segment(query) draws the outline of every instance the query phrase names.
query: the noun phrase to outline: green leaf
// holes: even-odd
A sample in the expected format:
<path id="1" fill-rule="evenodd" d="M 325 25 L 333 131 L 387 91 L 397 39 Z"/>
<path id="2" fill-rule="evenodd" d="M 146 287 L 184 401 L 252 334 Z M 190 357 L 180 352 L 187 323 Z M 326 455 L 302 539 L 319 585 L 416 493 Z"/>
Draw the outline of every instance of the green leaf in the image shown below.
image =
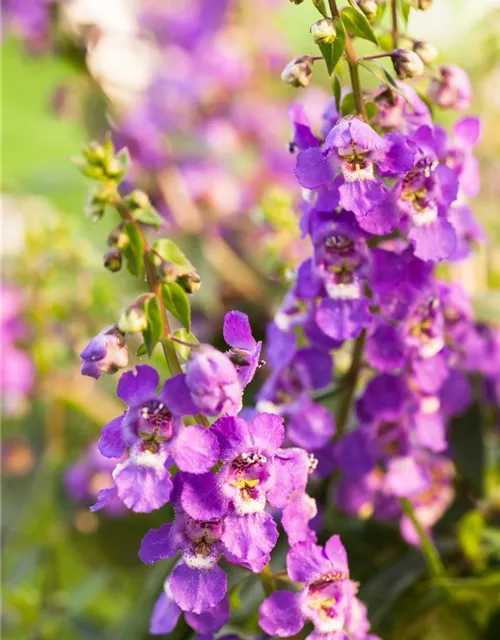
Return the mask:
<path id="1" fill-rule="evenodd" d="M 190 331 L 190 307 L 187 295 L 183 288 L 175 282 L 171 283 L 165 283 L 162 287 L 162 294 L 164 303 L 167 310 L 175 317 Z"/>
<path id="2" fill-rule="evenodd" d="M 198 339 L 191 332 L 184 328 L 180 328 L 174 332 L 174 337 L 187 343 L 199 344 Z M 191 351 L 190 347 L 186 345 L 173 342 L 175 349 L 180 356 L 185 360 L 187 360 L 189 356 Z"/>
<path id="3" fill-rule="evenodd" d="M 128 236 L 129 240 L 128 244 L 123 248 L 122 253 L 127 262 L 127 268 L 131 274 L 139 277 L 143 275 L 144 271 L 143 252 L 143 245 L 141 236 L 133 223 L 130 222 L 123 225 L 123 232 Z"/>
<path id="4" fill-rule="evenodd" d="M 392 75 L 384 66 L 376 61 L 364 61 L 360 62 L 361 67 L 362 66 L 376 77 L 383 83 L 389 86 L 392 90 L 401 95 L 405 98 L 405 95 L 398 86 L 396 79 Z"/>
<path id="5" fill-rule="evenodd" d="M 142 357 L 142 356 L 146 355 L 147 351 L 146 347 L 144 343 L 142 343 L 138 348 L 136 354 L 137 357 Z"/>
<path id="6" fill-rule="evenodd" d="M 319 12 L 320 12 L 323 17 L 328 18 L 329 18 L 328 10 L 326 4 L 325 0 L 312 0 L 314 5 Z"/>
<path id="7" fill-rule="evenodd" d="M 341 18 L 347 32 L 353 35 L 371 42 L 378 46 L 377 38 L 366 16 L 360 11 L 351 6 L 343 9 L 341 13 Z"/>
<path id="8" fill-rule="evenodd" d="M 354 113 L 356 109 L 354 95 L 351 91 L 345 95 L 342 101 L 340 111 L 341 115 L 344 116 Z"/>
<path id="9" fill-rule="evenodd" d="M 115 156 L 118 161 L 119 162 L 123 172 L 126 172 L 130 167 L 131 162 L 130 157 L 129 150 L 125 147 L 119 151 Z"/>
<path id="10" fill-rule="evenodd" d="M 160 305 L 156 295 L 145 302 L 145 311 L 147 319 L 147 328 L 143 331 L 144 343 L 148 355 L 151 356 L 156 345 L 161 340 L 163 329 Z"/>
<path id="11" fill-rule="evenodd" d="M 154 207 L 150 206 L 151 207 L 141 208 L 133 212 L 134 219 L 140 222 L 159 228 L 164 222 L 162 217 Z"/>
<path id="12" fill-rule="evenodd" d="M 340 114 L 341 97 L 342 89 L 341 81 L 339 76 L 336 72 L 333 77 L 332 85 L 336 108 Z"/>
<path id="13" fill-rule="evenodd" d="M 376 115 L 377 111 L 377 107 L 375 103 L 373 102 L 367 102 L 365 106 L 367 114 L 368 119 L 370 120 Z"/>
<path id="14" fill-rule="evenodd" d="M 399 15 L 401 16 L 403 24 L 405 31 L 408 24 L 409 16 L 411 8 L 412 8 L 410 2 L 407 0 L 399 0 Z"/>
<path id="15" fill-rule="evenodd" d="M 380 24 L 384 16 L 387 6 L 387 2 L 382 2 L 377 5 L 377 13 L 375 18 L 374 21 L 376 24 Z"/>
<path id="16" fill-rule="evenodd" d="M 326 63 L 329 75 L 331 76 L 335 70 L 335 69 L 345 50 L 346 36 L 344 26 L 341 20 L 335 18 L 334 24 L 337 34 L 337 36 L 333 43 L 329 45 L 318 45 Z"/>
<path id="17" fill-rule="evenodd" d="M 193 265 L 177 245 L 171 239 L 160 239 L 153 243 L 153 248 L 162 258 L 175 264 L 178 268 L 178 276 L 187 275 L 193 273 L 195 270 Z"/>
<path id="18" fill-rule="evenodd" d="M 465 556 L 472 562 L 476 564 L 481 563 L 483 554 L 481 548 L 481 537 L 486 524 L 484 515 L 478 510 L 470 510 L 459 520 L 457 533 L 459 543 Z"/>

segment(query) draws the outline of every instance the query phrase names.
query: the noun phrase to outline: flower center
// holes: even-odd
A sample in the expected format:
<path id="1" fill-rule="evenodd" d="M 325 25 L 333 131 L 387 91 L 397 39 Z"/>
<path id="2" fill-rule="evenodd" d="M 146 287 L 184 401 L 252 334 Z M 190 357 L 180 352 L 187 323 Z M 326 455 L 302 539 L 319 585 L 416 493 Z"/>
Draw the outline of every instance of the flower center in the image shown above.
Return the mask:
<path id="1" fill-rule="evenodd" d="M 170 440 L 173 434 L 173 418 L 172 414 L 165 404 L 157 400 L 151 400 L 144 404 L 139 410 L 138 433 L 143 439 L 158 442 Z"/>
<path id="2" fill-rule="evenodd" d="M 367 158 L 361 155 L 345 156 L 342 166 L 342 173 L 346 182 L 352 182 L 372 179 L 374 175 L 373 163 Z"/>
<path id="3" fill-rule="evenodd" d="M 267 457 L 257 452 L 245 452 L 233 460 L 228 480 L 228 485 L 234 489 L 233 499 L 236 511 L 241 515 L 245 514 L 261 512 L 265 509 L 266 499 L 265 493 L 262 487 L 262 481 L 267 479 L 268 474 L 265 466 L 267 462 Z"/>

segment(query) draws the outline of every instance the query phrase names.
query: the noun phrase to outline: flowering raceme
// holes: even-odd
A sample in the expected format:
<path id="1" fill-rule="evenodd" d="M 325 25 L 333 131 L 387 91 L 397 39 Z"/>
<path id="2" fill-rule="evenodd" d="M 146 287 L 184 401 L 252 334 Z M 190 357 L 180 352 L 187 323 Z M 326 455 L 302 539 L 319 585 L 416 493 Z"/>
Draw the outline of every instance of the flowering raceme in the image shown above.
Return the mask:
<path id="1" fill-rule="evenodd" d="M 339 40 L 351 73 L 353 91 L 343 90 L 324 109 L 321 131 L 316 132 L 303 105 L 293 104 L 289 111 L 292 127 L 290 150 L 295 159 L 301 230 L 311 249 L 291 276 L 291 286 L 267 328 L 264 352 L 270 372 L 255 396 L 255 407 L 244 405 L 244 392 L 262 364 L 262 343 L 254 338 L 248 317 L 235 309 L 226 314 L 222 331 L 228 351 L 194 341 L 189 312 L 193 266 L 171 240 L 149 244 L 148 234 L 158 222 L 155 210 L 139 213 L 118 190 L 126 170 L 123 153 L 115 154 L 111 141 L 86 151 L 83 171 L 103 183 L 111 205 L 122 218 L 122 231 L 141 246 L 137 255 L 118 247 L 132 274 L 145 276 L 149 291 L 129 307 L 139 322 L 103 329 L 82 352 L 82 373 L 97 378 L 127 365 L 128 334 L 143 334 L 141 353 L 150 355 L 161 344 L 169 374 L 161 386 L 158 370 L 143 363 L 121 375 L 116 393 L 128 408 L 104 427 L 97 447 L 102 455 L 115 462 L 111 485 L 100 490 L 93 510 L 119 502 L 132 511 L 148 513 L 171 503 L 175 518 L 144 535 L 138 556 L 148 565 L 169 558 L 174 564 L 152 614 L 150 633 L 171 633 L 182 611 L 188 624 L 200 634 L 216 634 L 230 619 L 228 580 L 244 571 L 259 576 L 267 597 L 259 605 L 259 624 L 264 633 L 281 638 L 298 635 L 306 623 L 313 625 L 312 640 L 375 640 L 340 538 L 331 534 L 330 502 L 354 517 L 398 522 L 404 539 L 422 548 L 434 577 L 444 577 L 432 539 L 432 528 L 454 500 L 454 469 L 449 443 L 449 423 L 473 401 L 468 375 L 478 371 L 486 377 L 489 399 L 498 401 L 500 369 L 488 354 L 500 351 L 498 332 L 475 322 L 470 302 L 460 286 L 440 278 L 435 268 L 442 262 L 463 260 L 482 235 L 466 200 L 478 194 L 478 170 L 472 151 L 480 136 L 480 120 L 469 115 L 456 122 L 451 135 L 433 121 L 431 111 L 414 87 L 392 79 L 372 92 L 361 90 L 357 66 L 377 57 L 390 57 L 399 79 L 417 76 L 434 55 L 422 42 L 412 52 L 397 48 L 398 22 L 393 23 L 394 52 L 353 59 L 350 24 L 341 26 L 352 11 L 370 31 L 376 3 L 359 3 L 338 14 L 335 2 L 329 3 L 337 26 L 324 16 L 312 32 L 323 54 L 333 81 L 335 66 L 332 62 Z M 459 69 L 446 65 L 431 82 L 428 96 L 441 108 L 465 109 L 470 101 L 468 80 Z M 305 55 L 289 63 L 281 77 L 295 87 L 309 84 L 317 57 Z M 196 26 L 200 14 L 196 11 L 178 22 L 178 48 L 197 50 L 201 34 Z M 155 167 L 169 164 L 157 149 L 133 140 Z M 275 572 L 270 563 L 274 548 L 286 548 L 286 572 Z M 221 70 L 229 87 L 240 87 L 241 78 L 229 64 Z M 152 111 L 173 130 L 183 114 Z M 203 72 L 212 77 L 220 51 L 216 47 Z M 151 88 L 151 108 L 162 106 L 160 86 Z M 207 127 L 215 137 L 224 132 L 223 121 Z M 220 14 L 215 12 L 206 29 L 218 29 Z M 129 138 L 150 131 L 132 124 Z M 172 317 L 183 327 L 171 330 Z"/>

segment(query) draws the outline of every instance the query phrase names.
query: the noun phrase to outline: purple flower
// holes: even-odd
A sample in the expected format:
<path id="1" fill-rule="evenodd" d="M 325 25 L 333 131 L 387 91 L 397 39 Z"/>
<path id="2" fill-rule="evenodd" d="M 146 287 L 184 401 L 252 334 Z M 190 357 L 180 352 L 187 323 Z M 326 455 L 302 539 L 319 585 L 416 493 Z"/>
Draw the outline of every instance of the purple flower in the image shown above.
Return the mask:
<path id="1" fill-rule="evenodd" d="M 369 125 L 354 117 L 339 120 L 327 135 L 323 148 L 309 148 L 300 152 L 297 158 L 296 175 L 301 185 L 311 190 L 331 184 L 339 191 L 339 202 L 342 207 L 358 216 L 366 215 L 385 200 L 386 194 L 382 181 L 376 174 L 377 170 L 381 176 L 395 177 L 404 173 L 413 167 L 414 160 L 414 152 L 409 140 L 402 136 L 395 135 L 382 139 Z"/>
<path id="2" fill-rule="evenodd" d="M 357 585 L 350 580 L 346 552 L 338 536 L 332 536 L 322 548 L 311 542 L 300 542 L 291 548 L 287 557 L 288 574 L 293 581 L 303 583 L 302 589 L 297 593 L 278 591 L 267 598 L 259 608 L 260 625 L 265 632 L 273 636 L 288 637 L 298 633 L 306 620 L 311 620 L 315 630 L 312 636 L 317 639 L 346 638 L 345 629 L 349 623 L 354 624 L 354 618 L 357 612 L 351 613 Z"/>
<path id="3" fill-rule="evenodd" d="M 224 549 L 221 539 L 224 526 L 221 516 L 207 521 L 196 521 L 178 510 L 174 524 L 164 524 L 158 529 L 153 529 L 143 538 L 139 554 L 142 561 L 149 564 L 163 559 L 176 557 L 177 553 L 182 552 L 182 560 L 172 572 L 167 581 L 167 587 L 172 600 L 184 611 L 202 614 L 214 608 L 225 597 L 227 590 L 227 576 L 217 563 Z"/>
<path id="4" fill-rule="evenodd" d="M 101 373 L 114 373 L 119 369 L 126 367 L 128 364 L 128 348 L 123 333 L 119 331 L 116 327 L 105 327 L 98 335 L 93 338 L 85 348 L 80 355 L 82 360 L 81 373 L 99 380 Z"/>
<path id="5" fill-rule="evenodd" d="M 205 414 L 213 416 L 222 414 L 235 415 L 240 411 L 242 404 L 242 386 L 239 379 L 238 371 L 229 357 L 209 345 L 204 345 L 193 350 L 186 366 L 186 373 L 172 378 L 180 389 L 184 388 L 184 395 L 188 395 L 196 408 L 194 412 L 200 411 Z"/>
<path id="6" fill-rule="evenodd" d="M 184 427 L 181 420 L 182 415 L 194 413 L 191 400 L 178 376 L 165 382 L 160 392 L 156 393 L 159 381 L 158 372 L 148 365 L 139 365 L 136 369 L 137 373 L 127 372 L 120 377 L 117 393 L 130 407 L 127 411 L 104 427 L 99 442 L 99 449 L 104 456 L 112 458 L 122 457 L 128 447 L 128 459 L 117 465 L 113 473 L 115 492 L 127 507 L 137 512 L 149 512 L 162 506 L 169 500 L 172 487 L 168 468 L 174 461 L 180 470 L 195 473 L 205 473 L 217 462 L 219 453 L 217 440 L 213 434 L 199 425 Z M 100 509 L 113 494 L 111 489 L 100 493 L 98 501 L 93 509 Z"/>
<path id="7" fill-rule="evenodd" d="M 238 378 L 243 389 L 253 378 L 260 362 L 260 356 L 262 345 L 261 341 L 257 343 L 253 337 L 248 319 L 248 316 L 238 311 L 231 311 L 225 315 L 223 331 L 224 339 L 231 349 L 227 354 L 235 366 L 238 373 Z"/>
<path id="8" fill-rule="evenodd" d="M 182 610 L 175 601 L 172 596 L 168 578 L 165 582 L 163 591 L 155 604 L 150 621 L 149 633 L 152 635 L 160 635 L 169 634 L 175 627 L 182 612 Z M 202 613 L 185 612 L 185 619 L 188 625 L 195 631 L 200 634 L 210 634 L 215 633 L 221 629 L 229 620 L 230 614 L 230 608 L 227 596 L 224 596 L 215 606 Z"/>
<path id="9" fill-rule="evenodd" d="M 382 129 L 388 131 L 394 131 L 408 135 L 413 134 L 416 129 L 422 125 L 432 125 L 432 120 L 431 115 L 428 107 L 413 88 L 405 83 L 397 81 L 398 88 L 400 92 L 393 91 L 389 86 L 382 85 L 375 96 L 375 103 L 377 107 L 377 112 L 375 116 L 375 122 Z"/>
<path id="10" fill-rule="evenodd" d="M 442 65 L 438 70 L 440 77 L 431 81 L 428 92 L 429 98 L 441 108 L 452 109 L 459 111 L 467 110 L 470 106 L 472 99 L 472 91 L 469 79 L 465 71 L 456 65 Z"/>
<path id="11" fill-rule="evenodd" d="M 95 441 L 87 450 L 80 460 L 67 469 L 64 479 L 67 493 L 76 502 L 87 506 L 95 502 L 99 492 L 103 489 L 113 487 L 113 472 L 116 462 L 102 455 Z M 126 509 L 119 498 L 115 496 L 106 503 L 105 510 L 110 516 L 122 516 Z"/>

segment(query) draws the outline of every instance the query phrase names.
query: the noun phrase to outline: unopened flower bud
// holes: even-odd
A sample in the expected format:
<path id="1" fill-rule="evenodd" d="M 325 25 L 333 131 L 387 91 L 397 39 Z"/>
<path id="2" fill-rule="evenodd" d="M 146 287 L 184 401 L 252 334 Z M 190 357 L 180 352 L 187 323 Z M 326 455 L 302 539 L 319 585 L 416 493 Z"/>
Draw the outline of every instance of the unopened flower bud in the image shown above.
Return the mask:
<path id="1" fill-rule="evenodd" d="M 325 45 L 333 43 L 336 38 L 336 31 L 331 19 L 323 18 L 314 23 L 310 28 L 311 35 L 313 40 L 315 44 L 323 44 Z"/>
<path id="2" fill-rule="evenodd" d="M 102 145 L 94 141 L 87 146 L 83 147 L 82 152 L 83 156 L 88 160 L 88 162 L 94 165 L 101 165 L 105 159 L 106 156 L 104 148 Z"/>
<path id="3" fill-rule="evenodd" d="M 124 333 L 137 333 L 147 329 L 147 318 L 143 308 L 135 303 L 123 311 L 118 321 L 118 328 Z"/>
<path id="4" fill-rule="evenodd" d="M 128 196 L 127 201 L 134 207 L 140 209 L 144 209 L 150 206 L 150 200 L 148 196 L 144 191 L 140 190 L 135 190 Z"/>
<path id="5" fill-rule="evenodd" d="M 296 5 L 298 5 L 302 4 L 304 0 L 288 0 L 292 3 Z"/>
<path id="6" fill-rule="evenodd" d="M 118 369 L 126 367 L 128 363 L 128 348 L 122 332 L 115 326 L 106 327 L 106 328 L 93 338 L 82 352 L 80 356 L 82 360 L 81 371 L 82 375 L 86 375 L 98 379 L 102 373 L 115 373 Z"/>
<path id="7" fill-rule="evenodd" d="M 108 246 L 121 250 L 127 247 L 130 241 L 128 234 L 123 231 L 123 223 L 120 223 L 117 227 L 110 232 L 108 236 L 107 241 Z"/>
<path id="8" fill-rule="evenodd" d="M 159 278 L 162 282 L 175 282 L 178 277 L 178 268 L 176 264 L 168 260 L 161 259 L 161 261 L 157 266 L 157 271 Z"/>
<path id="9" fill-rule="evenodd" d="M 432 6 L 433 2 L 433 0 L 417 0 L 417 8 L 420 10 L 424 11 L 428 9 Z"/>
<path id="10" fill-rule="evenodd" d="M 108 270 L 112 272 L 116 272 L 120 270 L 122 266 L 122 256 L 121 252 L 117 249 L 112 249 L 104 254 L 104 267 Z"/>
<path id="11" fill-rule="evenodd" d="M 413 46 L 413 50 L 420 58 L 425 64 L 428 64 L 437 58 L 438 52 L 436 47 L 430 43 L 420 41 L 416 41 Z"/>
<path id="12" fill-rule="evenodd" d="M 177 282 L 187 293 L 191 294 L 195 292 L 200 288 L 201 284 L 201 278 L 197 272 L 193 272 L 186 275 L 181 276 L 177 278 Z"/>
<path id="13" fill-rule="evenodd" d="M 106 162 L 106 167 L 105 167 L 107 175 L 112 178 L 115 178 L 123 174 L 123 168 L 121 164 L 118 159 L 113 157 Z"/>
<path id="14" fill-rule="evenodd" d="M 391 57 L 396 74 L 399 79 L 403 80 L 407 78 L 412 78 L 421 75 L 424 71 L 424 65 L 420 57 L 412 51 L 401 49 L 397 49 L 391 56 Z"/>
<path id="15" fill-rule="evenodd" d="M 357 4 L 368 20 L 372 20 L 376 17 L 377 11 L 377 3 L 373 0 L 358 0 Z"/>
<path id="16" fill-rule="evenodd" d="M 307 87 L 310 82 L 312 71 L 313 59 L 307 55 L 303 55 L 294 59 L 288 63 L 282 72 L 281 77 L 282 81 L 295 87 Z"/>

